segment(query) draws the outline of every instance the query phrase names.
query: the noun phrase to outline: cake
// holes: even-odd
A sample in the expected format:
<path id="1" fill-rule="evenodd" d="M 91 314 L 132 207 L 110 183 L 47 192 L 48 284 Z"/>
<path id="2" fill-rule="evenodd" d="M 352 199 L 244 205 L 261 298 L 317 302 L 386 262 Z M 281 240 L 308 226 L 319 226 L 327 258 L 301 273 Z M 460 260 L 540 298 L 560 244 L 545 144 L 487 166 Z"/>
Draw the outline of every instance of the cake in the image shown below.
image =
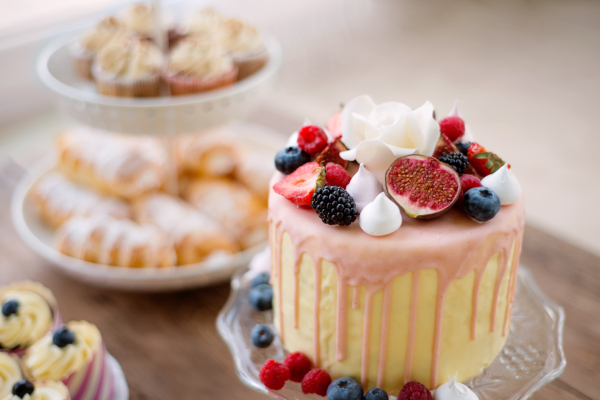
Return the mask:
<path id="1" fill-rule="evenodd" d="M 368 96 L 353 99 L 328 124 L 332 131 L 305 125 L 290 139 L 290 146 L 278 153 L 275 162 L 280 172 L 273 177 L 268 211 L 275 328 L 286 351 L 305 353 L 314 367 L 326 370 L 333 378 L 352 377 L 365 389 L 376 387 L 396 395 L 408 381 L 417 381 L 432 390 L 456 375 L 456 381 L 465 381 L 480 374 L 500 352 L 509 333 L 524 224 L 524 204 L 519 185 L 504 160 L 474 142 L 456 108 L 439 123 L 430 102 L 415 110 L 399 103 L 375 104 Z"/>

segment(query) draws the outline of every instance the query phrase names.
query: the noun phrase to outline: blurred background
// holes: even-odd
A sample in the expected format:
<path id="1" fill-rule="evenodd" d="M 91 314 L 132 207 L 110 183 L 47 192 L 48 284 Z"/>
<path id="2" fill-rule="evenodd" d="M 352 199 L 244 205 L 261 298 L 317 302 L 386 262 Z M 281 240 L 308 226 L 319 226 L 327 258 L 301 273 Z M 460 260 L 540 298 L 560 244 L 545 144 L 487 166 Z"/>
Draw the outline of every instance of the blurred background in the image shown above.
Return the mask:
<path id="1" fill-rule="evenodd" d="M 343 103 L 360 94 L 370 94 L 376 102 L 401 101 L 415 108 L 427 100 L 433 103 L 439 116 L 445 116 L 458 98 L 461 114 L 472 130 L 476 140 L 511 163 L 525 191 L 528 223 L 600 255 L 600 215 L 595 208 L 600 197 L 599 158 L 600 138 L 594 118 L 600 105 L 600 2 L 589 0 L 424 1 L 374 0 L 315 0 L 293 1 L 259 0 L 221 0 L 217 3 L 190 2 L 197 6 L 214 5 L 225 12 L 239 16 L 277 37 L 283 47 L 284 61 L 279 78 L 272 92 L 249 119 L 289 135 L 306 118 L 320 124 Z M 0 0 L 0 165 L 10 160 L 26 167 L 34 155 L 48 149 L 55 132 L 76 123 L 56 110 L 53 96 L 39 82 L 35 74 L 35 59 L 42 47 L 56 35 L 88 26 L 110 11 L 129 3 L 115 0 L 23 0 L 19 2 Z"/>

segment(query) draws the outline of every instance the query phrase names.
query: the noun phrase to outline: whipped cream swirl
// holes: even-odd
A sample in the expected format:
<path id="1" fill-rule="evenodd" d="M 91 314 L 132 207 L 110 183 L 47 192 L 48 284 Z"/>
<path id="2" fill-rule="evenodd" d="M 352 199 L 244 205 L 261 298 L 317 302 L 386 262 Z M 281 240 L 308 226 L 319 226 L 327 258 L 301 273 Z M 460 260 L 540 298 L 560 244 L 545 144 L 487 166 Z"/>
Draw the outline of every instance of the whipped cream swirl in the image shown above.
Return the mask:
<path id="1" fill-rule="evenodd" d="M 434 400 L 479 400 L 478 396 L 468 387 L 460 382 L 456 382 L 456 375 L 447 382 L 441 385 L 435 390 L 434 395 Z"/>
<path id="2" fill-rule="evenodd" d="M 368 234 L 374 236 L 383 236 L 395 232 L 402 225 L 402 217 L 398 206 L 393 202 L 382 192 L 375 199 L 375 200 L 367 205 L 360 214 L 359 221 L 361 229 Z"/>
<path id="3" fill-rule="evenodd" d="M 1 400 L 66 400 L 70 399 L 69 392 L 65 385 L 60 382 L 49 381 L 47 382 L 33 382 L 34 390 L 31 395 L 28 394 L 21 398 L 11 393 L 5 396 L 7 397 L 0 397 Z"/>
<path id="4" fill-rule="evenodd" d="M 97 61 L 103 73 L 115 76 L 131 78 L 132 79 L 145 77 L 156 74 L 159 72 L 164 62 L 164 56 L 158 47 L 148 40 L 131 39 L 118 42 L 106 47 L 99 53 Z"/>
<path id="5" fill-rule="evenodd" d="M 354 200 L 357 208 L 359 212 L 362 212 L 365 207 L 368 204 L 374 201 L 377 196 L 383 191 L 383 187 L 375 175 L 368 171 L 364 165 L 365 164 L 360 164 L 359 170 L 352 178 L 347 186 L 346 190 Z"/>
<path id="6" fill-rule="evenodd" d="M 10 355 L 6 353 L 0 353 L 0 399 L 12 392 L 12 388 L 14 384 L 18 381 L 22 379 L 21 369 L 17 360 Z"/>
<path id="7" fill-rule="evenodd" d="M 49 332 L 31 346 L 29 347 L 23 360 L 23 365 L 27 375 L 38 380 L 61 380 L 67 377 L 73 372 L 77 371 L 86 366 L 100 350 L 101 344 L 101 336 L 99 331 L 95 325 L 83 321 L 67 323 L 67 327 L 74 333 L 75 338 L 75 342 L 62 348 L 54 345 L 52 337 L 53 333 Z"/>
<path id="8" fill-rule="evenodd" d="M 184 21 L 184 26 L 188 34 L 206 40 L 212 40 L 214 36 L 219 33 L 219 30 L 222 26 L 225 20 L 221 14 L 212 8 L 203 8 L 205 9 L 195 11 Z"/>
<path id="9" fill-rule="evenodd" d="M 172 73 L 185 76 L 208 78 L 220 76 L 230 71 L 233 67 L 233 61 L 225 53 L 222 47 L 199 40 L 193 39 L 186 39 L 178 44 L 172 52 L 170 58 L 168 66 L 168 70 Z"/>
<path id="10" fill-rule="evenodd" d="M 156 26 L 157 18 L 154 7 L 145 5 L 146 4 L 134 4 L 126 9 L 121 16 L 121 18 L 125 26 L 132 31 L 140 35 L 147 37 L 155 36 L 156 32 Z"/>
<path id="11" fill-rule="evenodd" d="M 0 306 L 11 300 L 18 302 L 18 308 L 16 313 L 6 316 L 0 313 L 0 346 L 5 349 L 24 348 L 30 345 L 37 340 L 52 327 L 52 312 L 50 306 L 46 300 L 38 294 L 31 291 L 25 290 L 12 289 L 3 291 L 0 296 Z"/>
<path id="12" fill-rule="evenodd" d="M 109 45 L 122 40 L 126 38 L 129 34 L 128 30 L 123 23 L 114 17 L 107 17 L 100 22 L 95 28 L 85 34 L 79 44 L 86 50 L 94 53 Z"/>
<path id="13" fill-rule="evenodd" d="M 500 199 L 501 205 L 509 205 L 518 201 L 521 195 L 521 187 L 517 180 L 510 171 L 507 164 L 505 164 L 495 172 L 483 178 L 481 181 L 482 186 L 486 187 L 494 191 Z"/>
<path id="14" fill-rule="evenodd" d="M 261 52 L 265 49 L 262 37 L 259 31 L 252 26 L 238 20 L 230 19 L 222 23 L 216 38 L 217 43 L 223 46 L 234 57 L 249 55 Z"/>
<path id="15" fill-rule="evenodd" d="M 390 102 L 377 105 L 369 96 L 360 96 L 349 102 L 344 108 L 341 115 L 342 135 L 342 142 L 350 149 L 339 154 L 344 159 L 362 163 L 383 182 L 385 173 L 393 161 L 400 157 L 412 154 L 432 155 L 441 132 L 438 124 L 433 117 L 433 105 L 428 102 L 416 110 L 398 102 Z"/>

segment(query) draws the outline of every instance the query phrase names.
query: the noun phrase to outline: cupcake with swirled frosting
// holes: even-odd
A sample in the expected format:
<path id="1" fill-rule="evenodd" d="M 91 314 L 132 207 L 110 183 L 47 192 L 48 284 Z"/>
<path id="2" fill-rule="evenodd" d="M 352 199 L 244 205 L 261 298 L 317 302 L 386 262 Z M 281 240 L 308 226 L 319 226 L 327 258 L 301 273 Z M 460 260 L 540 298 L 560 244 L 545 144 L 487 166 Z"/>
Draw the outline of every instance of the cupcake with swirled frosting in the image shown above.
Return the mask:
<path id="1" fill-rule="evenodd" d="M 137 36 L 142 39 L 153 39 L 157 33 L 157 15 L 154 7 L 141 3 L 137 3 L 126 8 L 120 15 L 120 17 L 124 25 Z"/>
<path id="2" fill-rule="evenodd" d="M 105 95 L 124 97 L 154 97 L 160 95 L 160 72 L 164 63 L 164 56 L 158 47 L 150 41 L 132 38 L 109 45 L 100 51 L 92 67 L 92 71 L 98 92 Z"/>
<path id="3" fill-rule="evenodd" d="M 1 308 L 0 319 L 0 350 L 14 352 L 21 355 L 25 349 L 39 339 L 55 325 L 60 323 L 60 318 L 54 297 L 48 289 L 41 285 L 36 283 L 26 281 L 16 283 L 0 288 L 0 304 Z"/>
<path id="4" fill-rule="evenodd" d="M 191 38 L 180 42 L 171 53 L 167 66 L 163 74 L 163 78 L 168 85 L 172 95 L 184 95 L 207 91 L 231 85 L 236 81 L 238 70 L 231 57 L 227 55 L 222 47 L 203 40 Z"/>
<path id="5" fill-rule="evenodd" d="M 70 47 L 70 51 L 74 61 L 74 69 L 80 76 L 86 79 L 93 79 L 91 70 L 94 58 L 103 48 L 111 44 L 122 40 L 131 34 L 129 30 L 119 19 L 113 17 L 107 17 L 90 30 L 80 39 L 73 43 Z"/>
<path id="6" fill-rule="evenodd" d="M 78 400 L 111 399 L 114 392 L 114 378 L 106 359 L 107 355 L 100 332 L 95 325 L 82 321 L 72 321 L 45 335 L 28 349 L 23 359 L 23 368 L 26 378 L 33 380 L 48 380 L 61 381 L 67 387 L 72 398 Z"/>
<path id="7" fill-rule="evenodd" d="M 268 60 L 268 53 L 261 34 L 255 27 L 235 19 L 230 19 L 222 22 L 214 40 L 224 48 L 232 58 L 239 71 L 238 74 L 238 80 L 243 79 L 253 74 L 262 68 Z"/>
<path id="8" fill-rule="evenodd" d="M 3 397 L 11 393 L 13 385 L 17 382 L 22 379 L 22 375 L 21 368 L 19 364 L 17 359 L 13 356 L 6 353 L 0 353 L 0 399 L 3 399 Z"/>
<path id="9" fill-rule="evenodd" d="M 14 384 L 11 388 L 11 391 L 3 397 L 0 395 L 0 400 L 70 400 L 71 397 L 67 388 L 63 383 L 55 381 L 37 381 L 31 382 L 25 379 L 21 379 Z"/>

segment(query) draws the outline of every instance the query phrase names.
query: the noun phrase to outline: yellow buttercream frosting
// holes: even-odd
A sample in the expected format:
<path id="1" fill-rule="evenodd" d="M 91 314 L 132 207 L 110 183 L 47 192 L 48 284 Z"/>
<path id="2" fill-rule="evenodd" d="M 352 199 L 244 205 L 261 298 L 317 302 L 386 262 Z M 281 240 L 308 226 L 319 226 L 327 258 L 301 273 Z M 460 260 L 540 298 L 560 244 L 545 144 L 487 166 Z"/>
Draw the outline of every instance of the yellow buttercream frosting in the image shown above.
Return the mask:
<path id="1" fill-rule="evenodd" d="M 22 374 L 21 369 L 17 360 L 13 357 L 8 354 L 0 352 L 0 400 L 4 396 L 11 393 L 13 385 L 22 378 Z"/>
<path id="2" fill-rule="evenodd" d="M 39 294 L 32 291 L 10 287 L 0 292 L 0 306 L 10 301 L 15 301 L 19 304 L 16 313 L 6 316 L 0 313 L 0 346 L 5 349 L 23 348 L 28 346 L 38 339 L 51 328 L 53 319 L 51 309 L 47 301 Z"/>
<path id="3" fill-rule="evenodd" d="M 33 382 L 34 390 L 32 394 L 27 394 L 22 398 L 16 395 L 8 394 L 4 397 L 0 397 L 1 400 L 66 400 L 70 399 L 68 389 L 60 382 L 48 381 L 46 382 Z"/>

